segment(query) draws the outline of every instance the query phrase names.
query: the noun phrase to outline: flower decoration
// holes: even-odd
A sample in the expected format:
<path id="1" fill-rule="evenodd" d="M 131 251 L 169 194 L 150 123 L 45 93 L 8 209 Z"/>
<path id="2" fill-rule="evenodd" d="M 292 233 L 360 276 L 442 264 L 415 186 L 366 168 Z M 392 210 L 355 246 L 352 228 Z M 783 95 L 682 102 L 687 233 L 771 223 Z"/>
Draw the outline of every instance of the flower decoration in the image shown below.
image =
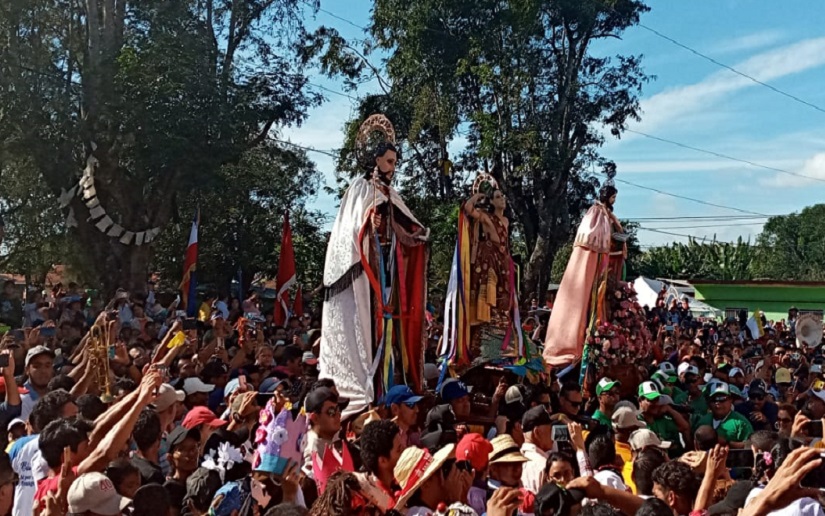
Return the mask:
<path id="1" fill-rule="evenodd" d="M 272 441 L 278 445 L 282 445 L 288 441 L 289 435 L 288 430 L 284 427 L 276 427 L 272 435 Z"/>
<path id="2" fill-rule="evenodd" d="M 264 442 L 266 440 L 267 436 L 267 432 L 265 428 L 263 427 L 259 427 L 256 432 L 255 437 L 255 442 L 256 444 L 260 444 Z"/>

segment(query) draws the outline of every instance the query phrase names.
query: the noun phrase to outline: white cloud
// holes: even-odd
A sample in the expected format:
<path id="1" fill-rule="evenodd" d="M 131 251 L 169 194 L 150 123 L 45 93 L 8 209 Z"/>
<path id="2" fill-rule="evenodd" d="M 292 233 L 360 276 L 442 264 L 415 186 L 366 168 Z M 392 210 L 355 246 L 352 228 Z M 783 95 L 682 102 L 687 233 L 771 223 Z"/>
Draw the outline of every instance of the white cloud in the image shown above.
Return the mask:
<path id="1" fill-rule="evenodd" d="M 766 30 L 754 33 L 732 38 L 715 43 L 708 53 L 717 54 L 723 54 L 752 51 L 773 45 L 784 39 L 786 35 L 784 31 L 776 30 Z"/>
<path id="2" fill-rule="evenodd" d="M 698 83 L 668 89 L 642 101 L 643 120 L 631 128 L 645 132 L 651 132 L 661 125 L 678 123 L 680 118 L 705 110 L 728 95 L 749 87 L 756 86 L 751 80 L 726 70 L 719 70 Z M 767 82 L 825 65 L 825 37 L 805 40 L 757 55 L 734 65 L 733 67 L 763 82 Z M 625 141 L 634 135 L 627 134 Z"/>
<path id="3" fill-rule="evenodd" d="M 825 153 L 820 152 L 807 159 L 799 170 L 788 170 L 803 176 L 810 176 L 808 177 L 801 177 L 788 174 L 778 173 L 772 177 L 760 180 L 760 184 L 764 186 L 770 186 L 783 188 L 808 186 L 821 183 L 825 180 Z"/>

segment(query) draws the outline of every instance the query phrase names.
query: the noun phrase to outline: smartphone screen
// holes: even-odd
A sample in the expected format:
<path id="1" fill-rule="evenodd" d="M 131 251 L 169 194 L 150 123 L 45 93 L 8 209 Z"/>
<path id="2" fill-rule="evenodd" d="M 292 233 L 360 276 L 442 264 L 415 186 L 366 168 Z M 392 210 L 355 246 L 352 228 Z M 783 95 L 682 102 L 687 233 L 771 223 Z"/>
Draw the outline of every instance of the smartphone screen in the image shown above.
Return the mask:
<path id="1" fill-rule="evenodd" d="M 821 453 L 822 462 L 819 467 L 816 468 L 805 476 L 800 483 L 801 486 L 807 488 L 813 488 L 823 490 L 825 490 L 825 453 Z"/>
<path id="2" fill-rule="evenodd" d="M 3 354 L 1 355 L 0 356 L 0 367 L 8 367 L 9 363 L 9 355 L 7 354 Z"/>
<path id="3" fill-rule="evenodd" d="M 182 329 L 185 331 L 193 330 L 197 329 L 197 322 L 195 319 L 191 318 L 187 318 L 182 321 Z"/>
<path id="4" fill-rule="evenodd" d="M 809 421 L 806 425 L 805 429 L 808 437 L 817 438 L 823 438 L 823 425 L 821 420 L 816 421 Z"/>
<path id="5" fill-rule="evenodd" d="M 726 461 L 726 468 L 753 468 L 755 463 L 754 455 L 752 449 L 729 449 Z"/>

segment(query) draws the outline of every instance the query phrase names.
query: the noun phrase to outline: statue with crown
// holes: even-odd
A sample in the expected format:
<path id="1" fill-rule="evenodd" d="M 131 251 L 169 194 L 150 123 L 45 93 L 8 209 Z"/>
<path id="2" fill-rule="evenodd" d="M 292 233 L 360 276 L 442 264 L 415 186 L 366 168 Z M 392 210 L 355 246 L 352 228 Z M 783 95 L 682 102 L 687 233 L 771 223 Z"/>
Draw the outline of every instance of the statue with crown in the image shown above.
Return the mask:
<path id="1" fill-rule="evenodd" d="M 396 384 L 406 384 L 419 393 L 423 385 L 423 367 L 426 338 L 425 312 L 429 230 L 416 219 L 392 184 L 400 154 L 396 144 L 394 127 L 383 114 L 371 115 L 361 126 L 356 139 L 356 155 L 364 174 L 351 182 L 343 197 L 333 225 L 327 249 L 323 281 L 324 291 L 320 353 L 320 378 L 332 378 L 341 396 L 350 400 L 345 416 L 361 412 Z"/>
<path id="2" fill-rule="evenodd" d="M 445 304 L 443 339 L 439 353 L 444 363 L 451 368 L 453 373 L 461 374 L 476 366 L 508 366 L 520 376 L 535 375 L 543 371 L 543 365 L 536 357 L 535 348 L 521 329 L 515 265 L 510 252 L 510 221 L 506 215 L 507 199 L 497 182 L 490 174 L 480 173 L 473 184 L 471 197 L 463 203 L 459 212 L 457 240 Z"/>
<path id="3" fill-rule="evenodd" d="M 594 382 L 604 375 L 621 382 L 624 389 L 631 389 L 642 380 L 637 377 L 637 368 L 632 366 L 651 352 L 651 339 L 646 324 L 644 311 L 637 301 L 632 284 L 624 281 L 628 235 L 613 211 L 618 192 L 614 184 L 615 169 L 609 169 L 608 179 L 599 191 L 599 198 L 587 211 L 578 227 L 572 252 L 560 285 L 545 337 L 544 359 L 549 366 L 559 368 L 581 363 L 580 381 L 586 394 L 592 391 Z"/>

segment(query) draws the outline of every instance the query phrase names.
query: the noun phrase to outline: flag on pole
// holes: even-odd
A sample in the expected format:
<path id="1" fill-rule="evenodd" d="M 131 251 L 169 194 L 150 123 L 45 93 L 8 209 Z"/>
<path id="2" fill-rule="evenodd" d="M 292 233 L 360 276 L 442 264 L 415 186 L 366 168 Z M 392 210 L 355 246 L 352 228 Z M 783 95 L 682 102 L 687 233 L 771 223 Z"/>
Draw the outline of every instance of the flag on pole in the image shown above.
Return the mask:
<path id="1" fill-rule="evenodd" d="M 288 210 L 284 215 L 284 219 L 282 239 L 280 251 L 279 264 L 276 285 L 277 291 L 273 316 L 275 324 L 281 326 L 285 326 L 289 313 L 289 290 L 296 282 L 296 272 L 291 229 L 289 222 Z"/>
<path id="2" fill-rule="evenodd" d="M 197 297 L 196 292 L 197 284 L 196 271 L 197 267 L 198 243 L 199 209 L 193 222 L 187 247 L 185 257 L 183 277 L 180 287 L 182 298 L 182 308 L 186 309 L 188 317 L 195 317 L 197 313 Z"/>
<path id="3" fill-rule="evenodd" d="M 302 288 L 299 283 L 298 287 L 293 304 L 292 314 L 298 317 L 302 317 L 304 312 L 303 307 L 303 301 Z"/>

